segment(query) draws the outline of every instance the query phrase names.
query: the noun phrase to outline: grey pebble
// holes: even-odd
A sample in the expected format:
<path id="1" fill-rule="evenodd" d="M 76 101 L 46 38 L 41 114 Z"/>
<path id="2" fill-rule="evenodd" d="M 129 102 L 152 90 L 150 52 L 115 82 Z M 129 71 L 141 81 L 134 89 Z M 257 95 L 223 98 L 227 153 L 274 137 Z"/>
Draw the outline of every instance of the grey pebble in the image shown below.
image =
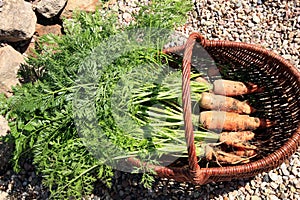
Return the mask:
<path id="1" fill-rule="evenodd" d="M 256 185 L 256 181 L 252 180 L 251 179 L 250 183 L 252 187 L 255 187 Z"/>
<path id="2" fill-rule="evenodd" d="M 300 161 L 296 156 L 296 159 L 292 160 L 290 163 L 291 166 L 296 167 L 300 167 Z M 297 38 L 298 37 L 300 40 L 300 32 L 299 30 Z"/>
<path id="3" fill-rule="evenodd" d="M 290 190 L 293 194 L 294 192 L 295 194 L 296 190 L 294 186 L 290 186 Z"/>
<path id="4" fill-rule="evenodd" d="M 281 199 L 286 199 L 290 196 L 288 194 L 281 190 L 282 192 L 280 196 Z"/>
<path id="5" fill-rule="evenodd" d="M 268 174 L 270 179 L 273 181 L 277 181 L 278 179 L 278 175 L 277 174 L 273 172 L 269 172 Z"/>
<path id="6" fill-rule="evenodd" d="M 292 172 L 296 177 L 300 178 L 300 168 L 294 167 L 292 168 Z"/>
<path id="7" fill-rule="evenodd" d="M 26 197 L 30 195 L 26 192 L 23 192 L 22 195 L 24 197 Z"/>
<path id="8" fill-rule="evenodd" d="M 289 181 L 292 181 L 296 179 L 297 178 L 293 175 L 290 175 L 289 177 Z"/>
<path id="9" fill-rule="evenodd" d="M 295 188 L 300 189 L 300 182 L 299 180 L 297 184 L 295 184 Z"/>
<path id="10" fill-rule="evenodd" d="M 12 182 L 8 184 L 8 190 L 7 191 L 8 193 L 12 191 L 14 186 Z"/>
<path id="11" fill-rule="evenodd" d="M 289 176 L 284 176 L 282 177 L 283 181 L 288 182 L 289 178 Z"/>
<path id="12" fill-rule="evenodd" d="M 252 197 L 248 194 L 246 194 L 246 196 L 245 200 L 250 200 L 251 198 Z"/>
<path id="13" fill-rule="evenodd" d="M 290 175 L 289 170 L 288 172 L 287 167 L 285 163 L 283 163 L 280 167 L 283 175 L 288 176 Z"/>
<path id="14" fill-rule="evenodd" d="M 275 195 L 270 195 L 268 199 L 273 200 L 279 200 L 279 198 Z"/>
<path id="15" fill-rule="evenodd" d="M 266 187 L 268 184 L 267 182 L 262 182 L 260 186 L 262 189 Z"/>
<path id="16" fill-rule="evenodd" d="M 255 195 L 256 196 L 252 196 L 251 199 L 252 200 L 261 200 L 261 198 L 260 197 Z"/>
<path id="17" fill-rule="evenodd" d="M 268 182 L 269 182 L 269 175 L 267 174 L 266 173 L 263 177 L 263 181 Z"/>
<path id="18" fill-rule="evenodd" d="M 272 190 L 268 188 L 265 188 L 264 192 L 266 196 L 267 194 L 267 196 L 271 194 Z"/>
<path id="19" fill-rule="evenodd" d="M 239 0 L 235 5 L 236 8 L 240 8 L 242 5 L 241 1 Z"/>
<path id="20" fill-rule="evenodd" d="M 26 181 L 25 180 L 22 184 L 23 186 L 27 186 L 28 182 Z"/>
<path id="21" fill-rule="evenodd" d="M 273 189 L 277 189 L 278 188 L 278 184 L 274 183 L 276 182 L 271 182 L 270 185 Z"/>
<path id="22" fill-rule="evenodd" d="M 121 190 L 120 189 L 119 194 L 121 197 L 124 196 L 124 192 L 125 191 Z"/>
<path id="23" fill-rule="evenodd" d="M 255 13 L 252 17 L 253 22 L 257 23 L 256 24 L 260 23 L 260 19 Z"/>
<path id="24" fill-rule="evenodd" d="M 253 27 L 255 26 L 254 23 L 250 22 L 248 23 L 248 27 L 252 28 Z"/>

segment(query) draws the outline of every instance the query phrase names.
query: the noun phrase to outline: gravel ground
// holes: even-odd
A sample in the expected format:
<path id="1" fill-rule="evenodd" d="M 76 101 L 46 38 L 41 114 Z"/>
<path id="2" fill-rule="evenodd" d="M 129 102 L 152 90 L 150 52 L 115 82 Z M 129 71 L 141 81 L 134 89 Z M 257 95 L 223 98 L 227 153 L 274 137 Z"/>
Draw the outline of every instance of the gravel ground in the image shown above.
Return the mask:
<path id="1" fill-rule="evenodd" d="M 300 1 L 298 0 L 285 1 L 279 0 L 272 0 L 266 1 L 262 4 L 257 4 L 261 1 L 253 0 L 194 0 L 195 4 L 195 10 L 189 14 L 188 26 L 179 29 L 187 35 L 193 31 L 197 31 L 204 35 L 208 39 L 224 39 L 232 41 L 251 43 L 260 45 L 281 55 L 286 59 L 299 68 L 300 62 Z"/>
<path id="2" fill-rule="evenodd" d="M 283 56 L 300 69 L 300 0 L 294 0 L 289 1 L 273 0 L 265 1 L 259 0 L 194 0 L 194 10 L 189 13 L 189 18 L 186 25 L 177 29 L 187 35 L 193 31 L 197 31 L 201 33 L 208 39 L 224 39 L 259 44 L 266 48 L 274 51 Z M 229 199 L 250 200 L 268 199 L 272 200 L 281 199 L 300 199 L 300 149 L 299 149 L 290 159 L 285 161 L 281 166 L 267 173 L 260 174 L 250 179 L 244 179 L 221 183 L 198 186 L 157 178 L 155 183 L 151 189 L 145 189 L 139 184 L 141 177 L 139 174 L 134 175 L 121 172 L 115 172 L 111 189 L 106 187 L 100 182 L 96 183 L 94 194 L 85 199 L 182 199 L 186 200 L 191 199 L 208 199 L 225 200 Z M 40 177 L 36 174 L 30 161 L 24 161 L 22 170 L 18 175 L 8 169 L 0 178 L 0 199 L 5 199 L 5 195 L 8 199 L 47 199 L 48 195 L 47 189 L 42 186 Z M 118 1 L 116 6 L 111 6 L 115 9 L 119 9 L 120 13 L 120 20 L 124 23 L 129 23 L 131 19 L 130 12 L 134 12 L 137 9 L 135 3 L 128 1 Z"/>

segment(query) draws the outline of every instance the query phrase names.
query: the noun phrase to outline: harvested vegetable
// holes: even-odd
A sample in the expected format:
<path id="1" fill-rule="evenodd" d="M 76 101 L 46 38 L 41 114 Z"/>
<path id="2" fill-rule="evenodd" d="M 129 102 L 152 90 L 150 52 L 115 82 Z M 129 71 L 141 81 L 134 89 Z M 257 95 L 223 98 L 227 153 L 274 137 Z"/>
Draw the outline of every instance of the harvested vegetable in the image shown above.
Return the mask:
<path id="1" fill-rule="evenodd" d="M 224 164 L 231 164 L 246 163 L 250 162 L 250 158 L 244 158 L 240 156 L 232 154 L 233 153 L 227 153 L 223 151 L 217 151 L 215 152 L 216 160 L 219 162 L 217 163 Z"/>
<path id="2" fill-rule="evenodd" d="M 219 80 L 215 80 L 213 84 L 213 90 L 215 94 L 217 94 L 227 96 L 235 96 L 248 94 L 256 92 L 263 92 L 263 88 L 261 88 L 254 84 L 249 82 L 250 83 L 245 83 L 237 81 L 225 80 L 221 79 Z"/>
<path id="3" fill-rule="evenodd" d="M 252 107 L 246 102 L 245 101 L 243 102 L 240 101 L 230 97 L 226 97 L 222 95 L 217 95 L 210 93 L 205 92 L 201 94 L 199 103 L 201 108 L 212 110 L 218 110 L 231 112 L 249 114 L 255 112 L 255 109 Z"/>
<path id="4" fill-rule="evenodd" d="M 206 83 L 209 87 L 213 88 L 212 91 L 215 94 L 227 96 L 236 96 L 248 94 L 252 93 L 263 92 L 265 88 L 261 87 L 257 87 L 259 86 L 250 82 L 246 83 L 245 83 L 237 81 L 228 80 L 220 79 L 214 81 L 213 84 L 210 84 L 205 78 L 201 77 L 198 77 L 194 80 L 201 83 Z"/>
<path id="5" fill-rule="evenodd" d="M 246 157 L 252 157 L 256 155 L 257 154 L 255 149 L 239 149 L 238 147 L 238 149 L 234 151 L 234 154 L 239 156 Z"/>
<path id="6" fill-rule="evenodd" d="M 251 161 L 249 160 L 257 155 L 254 155 L 250 157 L 244 157 L 237 155 L 236 155 L 232 152 L 228 153 L 221 150 L 217 148 L 215 148 L 214 144 L 210 144 L 206 146 L 205 151 L 205 157 L 207 161 L 214 161 L 220 166 L 222 166 L 222 164 L 232 164 L 247 163 Z"/>
<path id="7" fill-rule="evenodd" d="M 187 150 L 184 131 L 183 112 L 181 105 L 181 71 L 169 72 L 166 77 L 156 76 L 160 81 L 144 81 L 140 74 L 145 73 L 141 67 L 141 71 L 134 71 L 135 74 L 130 74 L 130 78 L 124 76 L 124 83 L 131 83 L 132 87 L 127 88 L 129 90 L 121 93 L 132 93 L 129 97 L 128 106 L 132 112 L 130 112 L 130 116 L 140 127 L 145 127 L 146 132 L 144 131 L 137 132 L 130 137 L 145 139 L 145 135 L 152 136 L 146 139 L 152 144 L 151 149 L 147 147 L 148 153 L 168 154 L 177 157 L 187 156 Z M 212 132 L 194 130 L 194 135 L 195 143 L 209 142 L 217 142 L 220 135 Z M 207 84 L 191 81 L 191 90 L 192 102 L 197 103 L 199 99 L 197 99 L 198 95 L 209 90 Z M 198 112 L 194 111 L 197 113 L 193 115 L 194 121 L 194 126 L 198 125 Z M 196 152 L 198 156 L 203 156 L 204 152 L 201 148 L 197 148 Z M 129 155 L 134 156 L 138 156 L 138 154 L 134 152 L 129 152 Z M 124 119 L 124 127 L 128 127 L 128 121 Z M 121 90 L 124 84 L 122 82 L 117 90 Z M 122 102 L 115 102 L 114 104 L 118 105 Z M 115 97 L 119 96 L 117 92 Z M 118 101 L 121 99 L 117 98 L 115 99 Z"/>
<path id="8" fill-rule="evenodd" d="M 264 128 L 272 126 L 273 124 L 270 120 L 266 119 L 262 119 L 255 117 L 251 117 L 248 115 L 240 115 L 236 113 L 227 112 L 221 111 L 204 111 L 200 113 L 200 124 L 205 128 L 211 130 L 222 130 L 235 131 L 254 130 L 258 128 Z"/>
<path id="9" fill-rule="evenodd" d="M 253 145 L 249 144 L 249 142 L 248 141 L 253 139 L 255 135 L 253 132 L 249 131 L 242 131 L 238 132 L 222 132 L 220 135 L 219 141 L 228 145 L 229 146 L 235 147 L 241 149 L 248 149 L 250 150 L 257 149 L 257 147 Z"/>
<path id="10" fill-rule="evenodd" d="M 200 123 L 204 128 L 212 130 L 217 129 L 222 129 L 232 131 L 219 134 L 213 134 L 208 131 L 206 136 L 204 132 L 194 131 L 195 143 L 200 143 L 206 149 L 204 153 L 200 147 L 196 149 L 197 156 L 204 156 L 210 161 L 214 160 L 220 164 L 231 164 L 246 163 L 250 161 L 250 158 L 255 156 L 257 147 L 249 143 L 254 137 L 254 133 L 247 130 L 253 130 L 260 127 L 266 127 L 270 125 L 268 120 L 261 119 L 239 114 L 249 114 L 255 111 L 248 103 L 237 100 L 231 97 L 213 94 L 208 92 L 211 88 L 208 82 L 197 74 L 193 74 L 191 82 L 191 94 L 192 102 L 198 102 L 200 107 L 211 110 L 223 110 L 221 111 L 205 111 L 200 114 Z M 131 91 L 133 94 L 132 104 L 140 106 L 136 116 L 139 120 L 149 125 L 153 128 L 152 137 L 153 144 L 158 152 L 182 157 L 186 151 L 184 136 L 184 132 L 179 130 L 179 127 L 184 125 L 183 120 L 183 112 L 179 98 L 181 95 L 181 83 L 176 79 L 172 78 L 159 85 L 148 85 L 145 87 L 137 83 L 140 87 L 136 90 Z M 231 153 L 217 148 L 212 148 L 213 145 L 218 146 L 216 145 L 227 144 L 227 149 L 231 149 Z M 155 107 L 151 106 L 154 102 L 160 105 Z M 207 140 L 203 140 L 205 136 Z M 210 120 L 205 119 L 210 117 Z M 225 123 L 225 128 L 222 124 Z M 211 148 L 211 151 L 206 150 Z"/>

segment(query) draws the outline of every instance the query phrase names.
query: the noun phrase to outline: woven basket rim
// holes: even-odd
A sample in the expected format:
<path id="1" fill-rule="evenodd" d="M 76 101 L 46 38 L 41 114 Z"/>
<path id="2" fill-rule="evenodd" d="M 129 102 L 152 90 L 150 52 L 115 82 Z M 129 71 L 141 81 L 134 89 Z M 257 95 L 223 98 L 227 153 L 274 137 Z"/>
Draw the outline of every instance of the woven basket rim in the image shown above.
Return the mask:
<path id="1" fill-rule="evenodd" d="M 199 41 L 202 47 L 206 48 L 207 47 L 216 47 L 235 48 L 239 48 L 255 52 L 260 53 L 271 58 L 273 58 L 277 60 L 289 69 L 292 73 L 297 78 L 299 83 L 300 83 L 300 69 L 298 69 L 290 62 L 284 58 L 280 55 L 272 51 L 265 48 L 258 44 L 252 44 L 243 42 L 239 42 L 224 40 L 210 40 L 204 39 L 200 41 Z"/>

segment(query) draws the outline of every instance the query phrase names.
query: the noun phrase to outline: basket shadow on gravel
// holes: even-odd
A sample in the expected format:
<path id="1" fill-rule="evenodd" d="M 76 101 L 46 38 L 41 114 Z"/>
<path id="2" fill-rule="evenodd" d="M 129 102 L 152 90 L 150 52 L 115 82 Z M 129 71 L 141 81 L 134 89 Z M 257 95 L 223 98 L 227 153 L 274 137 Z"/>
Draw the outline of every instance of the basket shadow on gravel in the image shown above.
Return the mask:
<path id="1" fill-rule="evenodd" d="M 172 180 L 164 179 L 157 177 L 151 188 L 147 189 L 140 184 L 142 178 L 142 174 L 132 174 L 118 171 L 114 171 L 114 176 L 112 181 L 112 185 L 111 189 L 106 186 L 100 181 L 96 182 L 95 187 L 93 194 L 101 198 L 106 199 L 115 199 L 113 200 L 122 199 L 128 200 L 135 199 L 154 199 L 158 200 L 179 199 L 210 199 L 214 197 L 222 196 L 239 189 L 240 187 L 244 187 L 251 179 L 246 179 L 236 180 L 228 182 L 216 183 L 212 183 L 200 186 L 189 183 L 180 183 Z"/>

